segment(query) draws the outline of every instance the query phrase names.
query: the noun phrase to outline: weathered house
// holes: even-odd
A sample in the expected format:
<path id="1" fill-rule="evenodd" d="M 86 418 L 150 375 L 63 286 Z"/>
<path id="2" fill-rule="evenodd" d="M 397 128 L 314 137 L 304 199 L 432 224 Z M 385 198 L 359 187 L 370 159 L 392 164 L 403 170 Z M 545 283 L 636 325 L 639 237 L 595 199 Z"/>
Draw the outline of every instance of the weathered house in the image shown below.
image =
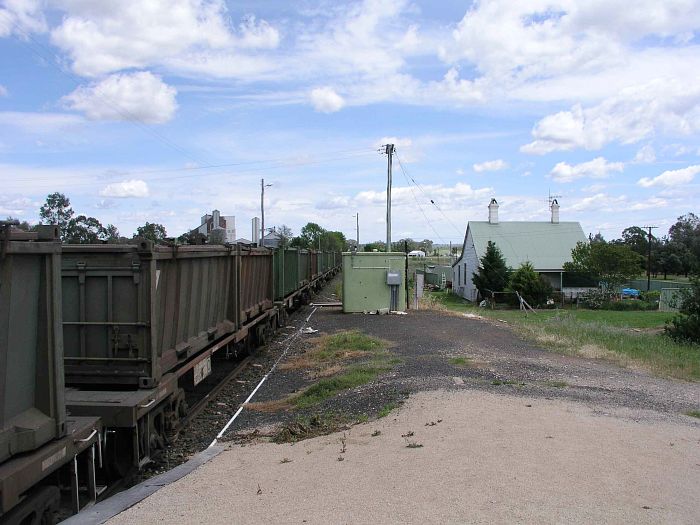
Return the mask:
<path id="1" fill-rule="evenodd" d="M 455 293 L 471 301 L 476 301 L 478 293 L 472 281 L 472 276 L 478 271 L 480 260 L 485 254 L 488 241 L 494 242 L 500 250 L 508 266 L 516 270 L 522 263 L 529 261 L 537 272 L 544 276 L 556 290 L 567 292 L 563 268 L 564 263 L 571 260 L 571 252 L 578 242 L 588 241 L 579 222 L 559 222 L 559 203 L 554 199 L 551 204 L 551 221 L 516 221 L 498 222 L 498 202 L 493 198 L 489 206 L 489 221 L 468 221 L 461 257 L 453 265 L 453 289 Z"/>

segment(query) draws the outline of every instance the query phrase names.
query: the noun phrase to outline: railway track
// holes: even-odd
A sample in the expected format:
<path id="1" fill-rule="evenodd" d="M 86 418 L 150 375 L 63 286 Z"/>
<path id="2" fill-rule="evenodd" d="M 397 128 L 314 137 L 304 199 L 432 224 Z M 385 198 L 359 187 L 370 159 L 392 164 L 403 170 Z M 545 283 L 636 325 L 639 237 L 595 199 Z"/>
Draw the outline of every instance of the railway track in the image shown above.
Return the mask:
<path id="1" fill-rule="evenodd" d="M 208 405 L 210 401 L 216 397 L 228 384 L 242 373 L 251 363 L 253 356 L 247 356 L 220 380 L 203 396 L 195 402 L 192 406 L 188 408 L 187 415 L 181 421 L 177 429 L 178 434 L 184 430 Z"/>

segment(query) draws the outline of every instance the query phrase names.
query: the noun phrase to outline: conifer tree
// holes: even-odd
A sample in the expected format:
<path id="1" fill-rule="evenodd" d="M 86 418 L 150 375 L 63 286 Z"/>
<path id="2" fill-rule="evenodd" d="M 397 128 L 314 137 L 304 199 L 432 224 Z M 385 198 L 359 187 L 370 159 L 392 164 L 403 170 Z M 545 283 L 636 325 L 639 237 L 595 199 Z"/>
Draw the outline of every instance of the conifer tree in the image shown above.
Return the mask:
<path id="1" fill-rule="evenodd" d="M 508 286 L 510 271 L 501 252 L 494 242 L 489 241 L 484 255 L 480 260 L 480 266 L 477 273 L 472 277 L 472 281 L 478 290 L 481 297 L 484 298 L 491 297 L 491 292 L 501 292 Z"/>

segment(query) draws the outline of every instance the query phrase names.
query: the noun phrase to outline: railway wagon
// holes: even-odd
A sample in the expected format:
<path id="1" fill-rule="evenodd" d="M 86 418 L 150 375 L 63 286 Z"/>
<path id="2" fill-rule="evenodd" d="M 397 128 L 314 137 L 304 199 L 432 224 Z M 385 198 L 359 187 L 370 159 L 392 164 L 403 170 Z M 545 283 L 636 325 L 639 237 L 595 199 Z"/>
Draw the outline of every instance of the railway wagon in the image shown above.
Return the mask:
<path id="1" fill-rule="evenodd" d="M 272 256 L 268 250 L 235 246 L 153 246 L 148 240 L 135 245 L 65 245 L 63 258 L 64 322 L 66 381 L 69 385 L 110 385 L 124 387 L 154 388 L 162 377 L 220 338 L 239 329 L 273 306 L 272 279 Z"/>
<path id="2" fill-rule="evenodd" d="M 144 241 L 134 245 L 100 245 L 64 246 L 63 274 L 66 381 L 71 388 L 65 393 L 71 413 L 82 415 L 97 414 L 108 429 L 110 441 L 108 464 L 117 474 L 146 464 L 167 443 L 187 410 L 187 394 L 211 373 L 213 356 L 225 348 L 227 356 L 248 352 L 254 345 L 263 344 L 277 322 L 278 311 L 274 306 L 271 251 L 263 248 L 250 248 L 239 245 L 160 246 Z"/>
<path id="3" fill-rule="evenodd" d="M 2 240 L 0 258 L 0 404 L 0 462 L 15 454 L 33 450 L 51 440 L 65 435 L 65 408 L 63 394 L 63 372 L 62 363 L 63 349 L 61 319 L 60 261 L 61 247 L 60 242 L 34 242 Z"/>
<path id="4" fill-rule="evenodd" d="M 298 277 L 300 286 L 303 286 L 311 282 L 312 278 L 311 267 L 311 259 L 310 254 L 308 250 L 299 250 L 299 264 L 298 268 L 299 272 Z"/>
<path id="5" fill-rule="evenodd" d="M 283 301 L 295 291 L 299 288 L 299 272 L 298 268 L 299 262 L 299 250 L 295 248 L 281 248 L 274 251 L 273 259 L 274 269 L 274 297 L 277 302 Z"/>
<path id="6" fill-rule="evenodd" d="M 98 418 L 67 416 L 64 398 L 60 268 L 61 250 L 57 228 L 49 226 L 39 227 L 39 232 L 23 232 L 12 229 L 5 221 L 0 221 L 0 524 L 52 523 L 61 500 L 61 487 L 66 487 L 72 510 L 76 513 L 87 499 L 94 501 L 98 495 L 95 481 L 96 449 L 100 444 L 101 426 Z"/>

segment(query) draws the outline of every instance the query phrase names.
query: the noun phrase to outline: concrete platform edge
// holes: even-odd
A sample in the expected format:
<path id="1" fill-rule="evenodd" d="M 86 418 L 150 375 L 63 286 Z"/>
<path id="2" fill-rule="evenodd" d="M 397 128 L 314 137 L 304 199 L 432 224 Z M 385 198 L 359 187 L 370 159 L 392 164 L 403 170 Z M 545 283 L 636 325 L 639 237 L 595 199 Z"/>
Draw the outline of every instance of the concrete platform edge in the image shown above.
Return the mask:
<path id="1" fill-rule="evenodd" d="M 136 504 L 142 501 L 162 488 L 182 478 L 196 469 L 205 464 L 225 450 L 226 446 L 219 444 L 200 452 L 188 461 L 164 473 L 143 482 L 115 495 L 88 508 L 62 522 L 63 525 L 99 525 Z"/>

